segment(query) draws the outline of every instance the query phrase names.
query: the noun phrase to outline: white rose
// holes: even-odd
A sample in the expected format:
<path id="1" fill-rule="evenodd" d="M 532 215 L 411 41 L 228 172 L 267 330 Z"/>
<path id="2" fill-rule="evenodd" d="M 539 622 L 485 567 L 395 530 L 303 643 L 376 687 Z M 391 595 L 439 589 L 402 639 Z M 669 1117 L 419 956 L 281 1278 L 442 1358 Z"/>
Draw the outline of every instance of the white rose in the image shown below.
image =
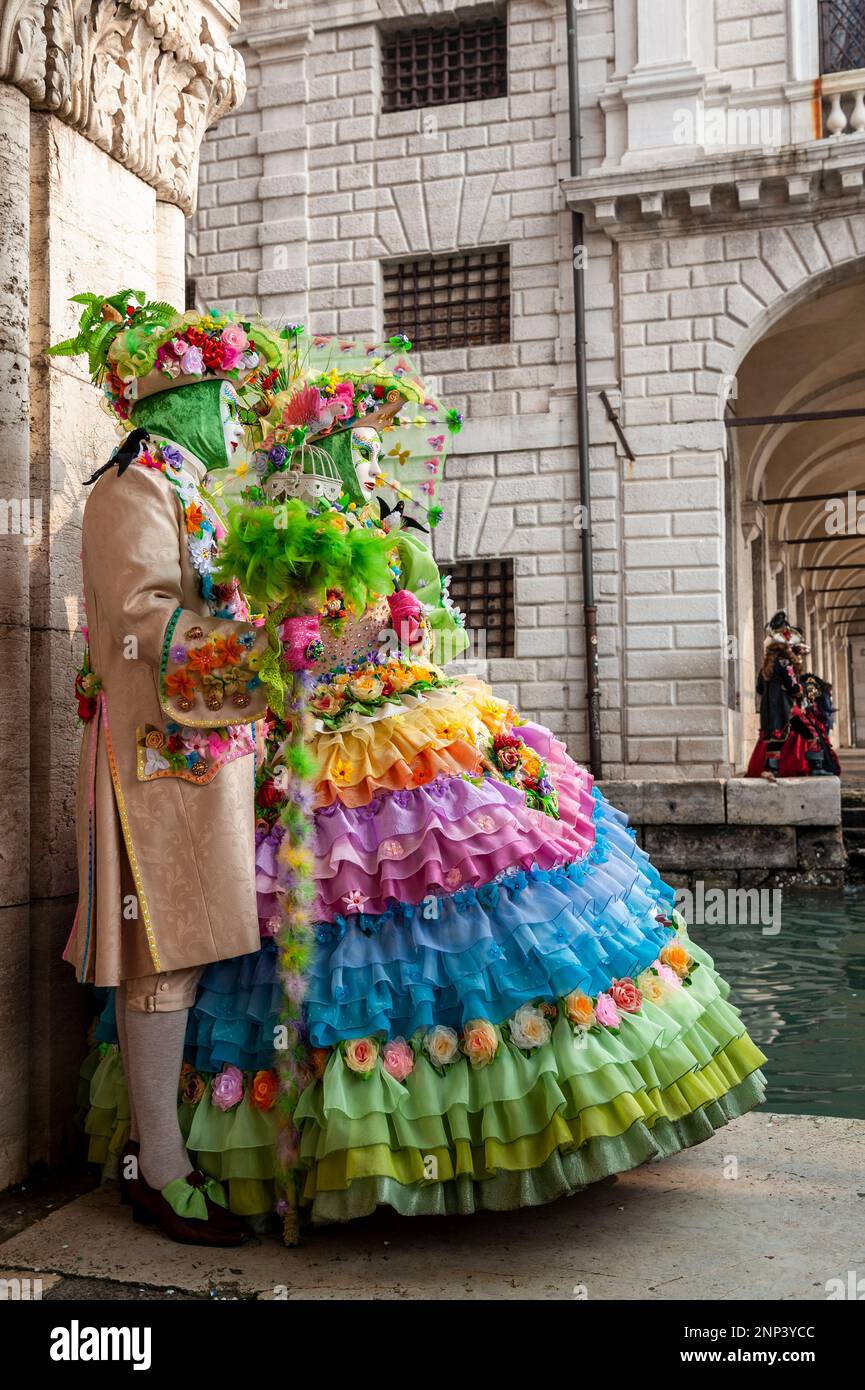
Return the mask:
<path id="1" fill-rule="evenodd" d="M 433 1064 L 439 1066 L 443 1066 L 452 1062 L 458 1054 L 459 1048 L 459 1038 L 456 1032 L 452 1029 L 443 1025 L 436 1025 L 427 1032 L 424 1038 L 424 1046 Z"/>
<path id="2" fill-rule="evenodd" d="M 550 1023 L 538 1007 L 532 1004 L 524 1004 L 512 1017 L 509 1021 L 510 1037 L 512 1042 L 521 1049 L 529 1050 L 545 1044 L 551 1037 Z"/>

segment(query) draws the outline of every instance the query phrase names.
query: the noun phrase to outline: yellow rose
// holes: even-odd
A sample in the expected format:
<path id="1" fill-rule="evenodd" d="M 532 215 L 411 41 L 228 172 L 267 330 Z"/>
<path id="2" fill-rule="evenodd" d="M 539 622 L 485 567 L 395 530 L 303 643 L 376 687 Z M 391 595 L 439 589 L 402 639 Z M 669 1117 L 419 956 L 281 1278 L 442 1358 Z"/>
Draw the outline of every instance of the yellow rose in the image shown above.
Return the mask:
<path id="1" fill-rule="evenodd" d="M 687 977 L 693 964 L 692 959 L 685 948 L 676 942 L 671 942 L 662 949 L 659 956 L 661 963 L 667 965 L 681 978 Z"/>
<path id="2" fill-rule="evenodd" d="M 482 1067 L 488 1065 L 496 1056 L 500 1043 L 500 1036 L 495 1026 L 487 1020 L 479 1019 L 467 1023 L 464 1028 L 462 1044 L 463 1050 L 473 1067 Z"/>
<path id="3" fill-rule="evenodd" d="M 354 678 L 349 687 L 351 694 L 361 700 L 370 700 L 375 699 L 382 693 L 382 682 L 370 674 L 364 674 Z"/>
<path id="4" fill-rule="evenodd" d="M 565 997 L 563 1001 L 566 1016 L 571 1023 L 581 1027 L 588 1028 L 595 1023 L 595 1013 L 591 998 L 581 991 L 575 990 Z"/>
<path id="5" fill-rule="evenodd" d="M 408 672 L 399 667 L 394 667 L 388 674 L 388 678 L 394 690 L 398 692 L 406 689 L 413 683 L 412 678 Z"/>
<path id="6" fill-rule="evenodd" d="M 667 995 L 668 988 L 660 977 L 652 969 L 646 969 L 638 978 L 635 983 L 644 1000 L 656 1004 L 662 1003 Z"/>

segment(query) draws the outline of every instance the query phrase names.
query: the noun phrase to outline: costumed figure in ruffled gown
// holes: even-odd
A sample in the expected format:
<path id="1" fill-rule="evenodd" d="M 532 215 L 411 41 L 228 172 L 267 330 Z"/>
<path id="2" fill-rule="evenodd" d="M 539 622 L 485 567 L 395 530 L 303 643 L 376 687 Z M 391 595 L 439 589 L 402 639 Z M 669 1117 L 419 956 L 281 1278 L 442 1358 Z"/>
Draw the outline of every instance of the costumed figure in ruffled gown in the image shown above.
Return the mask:
<path id="1" fill-rule="evenodd" d="M 257 962 L 214 965 L 205 973 L 192 1017 L 194 1062 L 205 1075 L 237 1068 L 235 1094 L 249 1094 L 249 1071 L 268 1062 L 267 989 L 292 938 L 291 915 L 302 858 L 283 809 L 294 802 L 312 817 L 314 948 L 301 980 L 283 986 L 301 996 L 299 1066 L 290 1046 L 276 1053 L 292 1112 L 282 1114 L 282 1158 L 295 1172 L 297 1203 L 317 1221 L 343 1220 L 388 1204 L 401 1213 L 467 1212 L 543 1202 L 644 1161 L 697 1142 L 762 1099 L 761 1054 L 747 1036 L 707 955 L 689 940 L 666 888 L 627 826 L 551 732 L 522 718 L 477 678 L 446 673 L 468 642 L 428 548 L 427 527 L 438 519 L 434 496 L 448 439 L 460 420 L 429 399 L 399 344 L 350 354 L 345 344 L 314 340 L 272 416 L 258 463 L 265 498 L 298 498 L 385 542 L 394 587 L 360 607 L 331 585 L 295 621 L 290 663 L 304 670 L 305 746 L 315 766 L 308 791 L 284 765 L 285 721 L 276 718 L 259 776 L 258 878 L 262 924 L 276 938 Z M 252 496 L 233 517 L 225 558 L 259 605 L 278 601 L 284 581 L 265 536 L 272 513 Z M 220 1111 L 221 1149 L 198 1158 L 222 1174 L 232 1143 L 231 1111 Z"/>
<path id="2" fill-rule="evenodd" d="M 428 547 L 445 450 L 461 419 L 430 398 L 398 338 L 382 348 L 304 337 L 296 326 L 288 331 L 288 364 L 266 419 L 252 477 L 209 479 L 228 508 L 229 532 L 219 557 L 280 640 L 280 661 L 267 657 L 260 674 L 270 696 L 264 753 L 257 766 L 257 877 L 262 950 L 206 968 L 190 1018 L 181 1114 L 189 1148 L 204 1171 L 226 1181 L 232 1209 L 254 1215 L 275 1203 L 286 1219 L 286 1239 L 296 1239 L 298 1212 L 325 1223 L 365 1215 L 383 1203 L 404 1214 L 463 1213 L 546 1202 L 617 1172 L 699 1142 L 763 1099 L 762 1061 L 706 952 L 689 939 L 672 897 L 627 825 L 550 731 L 525 719 L 478 678 L 447 673 L 469 641 Z M 102 1129 L 112 1124 L 112 1053 L 102 1059 Z"/>
<path id="3" fill-rule="evenodd" d="M 790 626 L 785 610 L 779 610 L 765 626 L 764 660 L 757 682 L 757 693 L 760 698 L 760 733 L 745 774 L 749 778 L 763 777 L 768 780 L 816 775 L 840 775 L 840 764 L 830 741 L 823 683 L 818 677 L 802 671 L 810 651 L 798 629 Z"/>

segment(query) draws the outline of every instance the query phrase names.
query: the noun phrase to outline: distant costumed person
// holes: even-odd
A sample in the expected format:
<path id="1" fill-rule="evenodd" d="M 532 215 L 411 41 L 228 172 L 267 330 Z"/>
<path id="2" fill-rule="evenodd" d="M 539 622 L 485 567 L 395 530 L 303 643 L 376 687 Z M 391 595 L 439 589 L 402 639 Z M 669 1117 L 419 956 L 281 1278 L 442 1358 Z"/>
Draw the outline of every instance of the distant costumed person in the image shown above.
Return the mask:
<path id="1" fill-rule="evenodd" d="M 757 694 L 760 700 L 760 732 L 745 775 L 751 778 L 762 777 L 768 780 L 790 777 L 840 775 L 840 763 L 830 740 L 830 723 L 835 712 L 831 702 L 831 688 L 816 675 L 803 671 L 810 652 L 800 631 L 789 623 L 785 610 L 780 610 L 765 624 L 764 661 L 757 679 Z"/>
<path id="2" fill-rule="evenodd" d="M 546 1201 L 700 1141 L 763 1099 L 762 1055 L 750 1040 L 709 957 L 689 939 L 672 897 L 625 823 L 549 730 L 524 719 L 476 676 L 447 672 L 469 641 L 429 548 L 445 454 L 462 418 L 432 398 L 399 336 L 381 346 L 308 336 L 297 324 L 280 330 L 280 371 L 240 388 L 251 422 L 251 453 L 207 475 L 207 492 L 227 520 L 214 571 L 222 583 L 235 582 L 261 621 L 256 669 L 266 707 L 258 729 L 253 847 L 260 945 L 210 956 L 188 1018 L 178 1114 L 192 1162 L 223 1190 L 230 1210 L 254 1219 L 279 1211 L 288 1241 L 296 1241 L 300 1216 L 326 1223 L 364 1215 L 385 1204 L 406 1215 L 502 1210 Z M 101 1047 L 88 1064 L 92 1157 L 106 1160 L 126 1142 L 123 1070 L 106 1011 Z M 207 682 L 190 670 L 192 709 L 204 718 Z"/>

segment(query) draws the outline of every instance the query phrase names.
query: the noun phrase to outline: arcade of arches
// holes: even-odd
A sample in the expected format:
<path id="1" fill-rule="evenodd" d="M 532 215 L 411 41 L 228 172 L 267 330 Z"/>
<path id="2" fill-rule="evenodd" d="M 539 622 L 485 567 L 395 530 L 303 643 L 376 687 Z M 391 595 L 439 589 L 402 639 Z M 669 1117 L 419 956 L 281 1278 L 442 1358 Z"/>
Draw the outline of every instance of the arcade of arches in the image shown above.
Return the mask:
<path id="1" fill-rule="evenodd" d="M 811 646 L 810 669 L 832 682 L 839 713 L 835 738 L 841 747 L 865 743 L 865 494 L 860 515 L 857 505 L 865 441 L 865 417 L 845 417 L 843 412 L 862 409 L 865 368 L 855 349 L 858 329 L 865 319 L 865 261 L 835 278 L 770 326 L 741 362 L 731 393 L 727 424 L 747 418 L 822 412 L 838 413 L 842 417 L 803 421 L 784 420 L 729 428 L 726 475 L 729 736 L 732 762 L 741 768 L 757 735 L 754 691 L 765 621 L 783 607 Z"/>

